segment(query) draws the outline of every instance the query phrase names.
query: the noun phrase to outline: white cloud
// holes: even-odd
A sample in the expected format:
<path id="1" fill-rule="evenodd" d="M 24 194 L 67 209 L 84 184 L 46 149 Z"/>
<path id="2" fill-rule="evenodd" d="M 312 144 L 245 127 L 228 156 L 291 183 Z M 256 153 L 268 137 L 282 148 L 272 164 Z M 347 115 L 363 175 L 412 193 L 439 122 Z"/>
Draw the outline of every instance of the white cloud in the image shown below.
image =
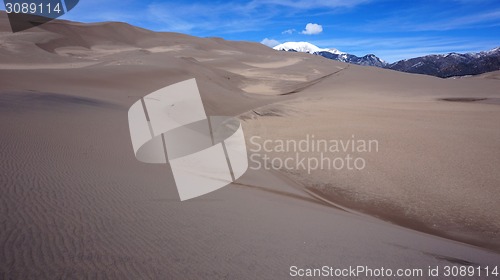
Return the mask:
<path id="1" fill-rule="evenodd" d="M 302 31 L 301 34 L 312 35 L 320 34 L 323 30 L 323 28 L 321 25 L 313 23 L 308 23 L 305 28 L 306 29 Z"/>
<path id="2" fill-rule="evenodd" d="M 284 31 L 283 30 L 282 34 L 292 34 L 297 31 L 294 29 L 289 29 Z"/>
<path id="3" fill-rule="evenodd" d="M 272 39 L 264 38 L 261 42 L 261 44 L 263 44 L 272 48 L 272 47 L 276 46 L 280 44 L 281 43 L 276 40 Z"/>

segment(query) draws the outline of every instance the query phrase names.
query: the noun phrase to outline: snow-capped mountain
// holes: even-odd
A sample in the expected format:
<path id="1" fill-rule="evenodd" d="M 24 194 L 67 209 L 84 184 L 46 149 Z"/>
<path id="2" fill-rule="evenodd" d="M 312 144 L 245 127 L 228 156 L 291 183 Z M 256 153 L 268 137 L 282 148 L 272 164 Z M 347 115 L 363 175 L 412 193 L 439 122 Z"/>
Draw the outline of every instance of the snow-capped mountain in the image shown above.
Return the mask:
<path id="1" fill-rule="evenodd" d="M 340 51 L 336 49 L 323 49 L 316 46 L 310 43 L 306 42 L 287 42 L 276 46 L 272 49 L 282 51 L 303 52 L 322 56 L 329 59 L 341 61 L 343 62 L 361 65 L 370 66 L 384 67 L 388 64 L 379 58 L 372 54 L 360 57 Z"/>
<path id="2" fill-rule="evenodd" d="M 308 53 L 312 54 L 316 54 L 320 52 L 329 52 L 335 54 L 346 54 L 336 49 L 322 49 L 308 42 L 287 42 L 282 44 L 281 44 L 274 47 L 273 49 L 283 51 L 291 51 Z"/>
<path id="3" fill-rule="evenodd" d="M 452 53 L 436 55 L 430 55 L 409 59 L 399 61 L 389 65 L 385 68 L 405 72 L 430 75 L 445 78 L 454 76 L 475 75 L 493 71 L 500 70 L 500 46 L 491 50 L 482 52 L 461 54 L 457 53 Z"/>

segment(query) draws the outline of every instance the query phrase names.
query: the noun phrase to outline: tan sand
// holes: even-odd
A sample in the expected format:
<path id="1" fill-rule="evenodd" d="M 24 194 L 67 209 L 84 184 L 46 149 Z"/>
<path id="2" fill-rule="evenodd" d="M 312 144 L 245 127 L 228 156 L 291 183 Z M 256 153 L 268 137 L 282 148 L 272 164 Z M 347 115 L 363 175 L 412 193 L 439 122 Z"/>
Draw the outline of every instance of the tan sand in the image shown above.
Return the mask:
<path id="1" fill-rule="evenodd" d="M 437 101 L 439 97 L 497 97 L 498 80 L 477 79 L 445 81 L 433 78 L 351 66 L 308 55 L 277 52 L 257 43 L 231 42 L 215 38 L 203 39 L 172 33 L 155 33 L 119 23 L 85 24 L 56 21 L 11 38 L 4 13 L 0 15 L 0 40 L 9 37 L 9 47 L 0 46 L 0 62 L 11 64 L 58 64 L 99 62 L 83 68 L 47 69 L 0 69 L 0 159 L 0 214 L 0 279 L 288 279 L 290 266 L 319 267 L 326 265 L 342 268 L 359 265 L 392 268 L 423 268 L 457 264 L 498 265 L 500 261 L 491 232 L 498 229 L 496 183 L 495 167 L 498 163 L 498 124 L 499 105 Z M 141 97 L 160 88 L 193 77 L 197 79 L 208 115 L 246 116 L 246 135 L 297 138 L 308 132 L 326 136 L 348 137 L 352 134 L 380 139 L 381 152 L 368 158 L 370 172 L 349 173 L 339 172 L 326 181 L 328 174 L 319 172 L 313 176 L 294 176 L 293 180 L 279 172 L 251 169 L 237 182 L 212 194 L 180 203 L 169 166 L 139 163 L 132 153 L 127 117 L 128 108 Z M 468 241 L 481 236 L 489 241 L 480 248 L 402 227 L 371 217 L 389 206 L 407 213 L 394 212 L 410 226 L 420 222 L 431 228 L 436 223 L 436 232 L 466 233 Z M 253 66 L 258 71 L 276 71 L 275 76 L 303 74 L 305 81 L 276 79 L 274 95 L 249 94 L 242 89 L 244 85 L 264 83 L 264 79 L 229 71 Z M 340 204 L 348 200 L 353 208 L 369 205 L 374 212 L 368 215 L 340 210 L 303 188 L 315 186 Z M 269 56 L 289 64 L 269 69 Z M 107 45 L 113 50 L 106 54 L 93 47 Z M 472 231 L 467 219 L 484 231 Z M 457 154 L 457 148 L 472 144 L 471 148 Z M 75 56 L 69 55 L 68 49 L 82 52 Z M 424 219 L 415 219 L 415 214 L 422 214 Z M 451 214 L 450 219 L 443 219 L 445 213 Z M 173 48 L 164 53 L 160 48 Z"/>
<path id="2" fill-rule="evenodd" d="M 284 60 L 280 60 L 272 62 L 260 63 L 244 63 L 246 64 L 254 67 L 263 68 L 280 68 L 294 65 L 303 60 L 299 58 L 291 58 Z"/>
<path id="3" fill-rule="evenodd" d="M 499 80 L 500 78 L 500 71 L 496 71 L 492 72 L 486 73 L 479 75 L 473 77 L 480 78 L 491 79 L 495 79 Z"/>
<path id="4" fill-rule="evenodd" d="M 432 230 L 438 230 L 447 236 L 496 249 L 500 249 L 500 208 L 498 190 L 500 183 L 497 168 L 500 163 L 500 149 L 496 146 L 500 135 L 500 106 L 492 104 L 500 97 L 498 81 L 481 81 L 470 79 L 446 80 L 369 68 L 351 67 L 340 74 L 297 94 L 296 99 L 275 105 L 283 115 L 259 116 L 255 118 L 255 113 L 245 115 L 248 135 L 261 135 L 260 144 L 267 139 L 305 139 L 307 135 L 314 135 L 316 139 L 341 140 L 355 139 L 376 140 L 379 147 L 378 152 L 367 153 L 351 151 L 327 154 L 327 156 L 344 158 L 348 154 L 366 159 L 366 168 L 360 171 L 325 167 L 307 174 L 307 170 L 283 170 L 312 190 L 318 191 L 333 201 L 407 225 L 409 220 L 415 222 L 414 229 L 426 224 Z M 278 151 L 269 153 L 271 158 L 278 157 L 286 158 L 295 156 L 295 151 L 284 153 Z M 300 152 L 303 157 L 319 157 L 319 153 L 314 151 Z M 469 100 L 463 97 L 478 98 L 477 102 L 452 102 L 443 100 Z M 264 110 L 273 111 L 273 106 L 266 106 Z M 293 111 L 295 115 L 287 115 L 286 111 Z"/>
<path id="5" fill-rule="evenodd" d="M 87 67 L 98 63 L 94 62 L 80 62 L 78 63 L 57 63 L 51 64 L 47 63 L 41 64 L 18 64 L 20 63 L 12 64 L 1 64 L 0 62 L 0 69 L 7 70 L 32 70 L 36 69 L 40 70 L 47 69 L 63 69 L 80 68 Z"/>

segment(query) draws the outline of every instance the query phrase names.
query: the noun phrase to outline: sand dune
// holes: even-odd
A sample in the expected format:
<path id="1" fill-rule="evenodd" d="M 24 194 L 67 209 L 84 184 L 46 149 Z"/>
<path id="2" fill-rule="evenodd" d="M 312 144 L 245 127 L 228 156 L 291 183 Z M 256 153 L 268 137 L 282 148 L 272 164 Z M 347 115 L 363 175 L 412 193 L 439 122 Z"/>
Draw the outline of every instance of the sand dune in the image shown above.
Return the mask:
<path id="1" fill-rule="evenodd" d="M 493 71 L 495 72 L 484 73 L 486 74 L 477 75 L 476 77 L 488 79 L 498 79 L 496 80 L 500 79 L 500 71 Z"/>
<path id="2" fill-rule="evenodd" d="M 274 62 L 258 63 L 245 63 L 248 65 L 260 68 L 280 68 L 294 65 L 300 62 L 301 60 L 302 59 L 294 58 L 289 58 L 291 59 L 284 60 L 282 61 L 278 60 Z"/>
<path id="3" fill-rule="evenodd" d="M 0 68 L 0 142 L 0 187 L 0 279 L 72 279 L 89 278 L 134 279 L 287 279 L 291 265 L 303 267 L 365 265 L 376 267 L 413 268 L 453 264 L 498 265 L 498 211 L 498 122 L 500 106 L 492 104 L 442 101 L 443 98 L 498 98 L 498 79 L 467 79 L 445 80 L 378 69 L 353 66 L 305 54 L 278 52 L 256 43 L 232 42 L 216 38 L 202 39 L 176 33 L 156 33 L 119 23 L 85 24 L 56 21 L 13 36 L 8 30 L 5 14 L 0 14 L 0 63 L 12 68 Z M 141 97 L 157 89 L 192 77 L 196 77 L 208 115 L 240 116 L 244 121 L 246 136 L 259 135 L 266 139 L 299 139 L 308 133 L 321 137 L 349 138 L 353 135 L 377 138 L 381 146 L 380 153 L 367 156 L 368 170 L 356 173 L 318 171 L 308 176 L 299 170 L 292 172 L 249 170 L 238 182 L 211 194 L 181 204 L 168 166 L 139 163 L 133 155 L 127 121 L 127 109 Z M 257 86 L 271 82 L 269 92 L 263 92 Z M 249 94 L 247 85 L 257 85 Z M 386 222 L 372 216 L 379 216 L 393 223 Z M 38 67 L 25 68 L 30 63 Z"/>

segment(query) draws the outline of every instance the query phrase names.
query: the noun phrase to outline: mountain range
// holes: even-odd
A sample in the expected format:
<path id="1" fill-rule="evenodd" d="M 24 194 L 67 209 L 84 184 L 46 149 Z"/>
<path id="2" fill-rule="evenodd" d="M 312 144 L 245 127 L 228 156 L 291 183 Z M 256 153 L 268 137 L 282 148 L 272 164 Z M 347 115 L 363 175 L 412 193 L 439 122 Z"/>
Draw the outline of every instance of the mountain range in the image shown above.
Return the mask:
<path id="1" fill-rule="evenodd" d="M 500 46 L 491 50 L 475 53 L 468 53 L 462 54 L 458 53 L 454 53 L 431 55 L 402 60 L 392 63 L 388 63 L 373 54 L 368 54 L 361 57 L 334 49 L 323 49 L 307 42 L 287 42 L 274 47 L 275 50 L 283 51 L 302 52 L 321 56 L 330 59 L 365 66 L 372 66 L 410 73 L 422 74 L 445 78 L 456 76 L 475 75 L 493 71 L 500 70 Z"/>
<path id="2" fill-rule="evenodd" d="M 336 49 L 323 49 L 316 46 L 310 43 L 306 42 L 287 42 L 274 47 L 275 50 L 288 51 L 303 52 L 322 56 L 326 58 L 343 62 L 361 65 L 368 66 L 384 67 L 388 64 L 384 61 L 373 54 L 369 54 L 361 57 L 343 52 Z"/>

